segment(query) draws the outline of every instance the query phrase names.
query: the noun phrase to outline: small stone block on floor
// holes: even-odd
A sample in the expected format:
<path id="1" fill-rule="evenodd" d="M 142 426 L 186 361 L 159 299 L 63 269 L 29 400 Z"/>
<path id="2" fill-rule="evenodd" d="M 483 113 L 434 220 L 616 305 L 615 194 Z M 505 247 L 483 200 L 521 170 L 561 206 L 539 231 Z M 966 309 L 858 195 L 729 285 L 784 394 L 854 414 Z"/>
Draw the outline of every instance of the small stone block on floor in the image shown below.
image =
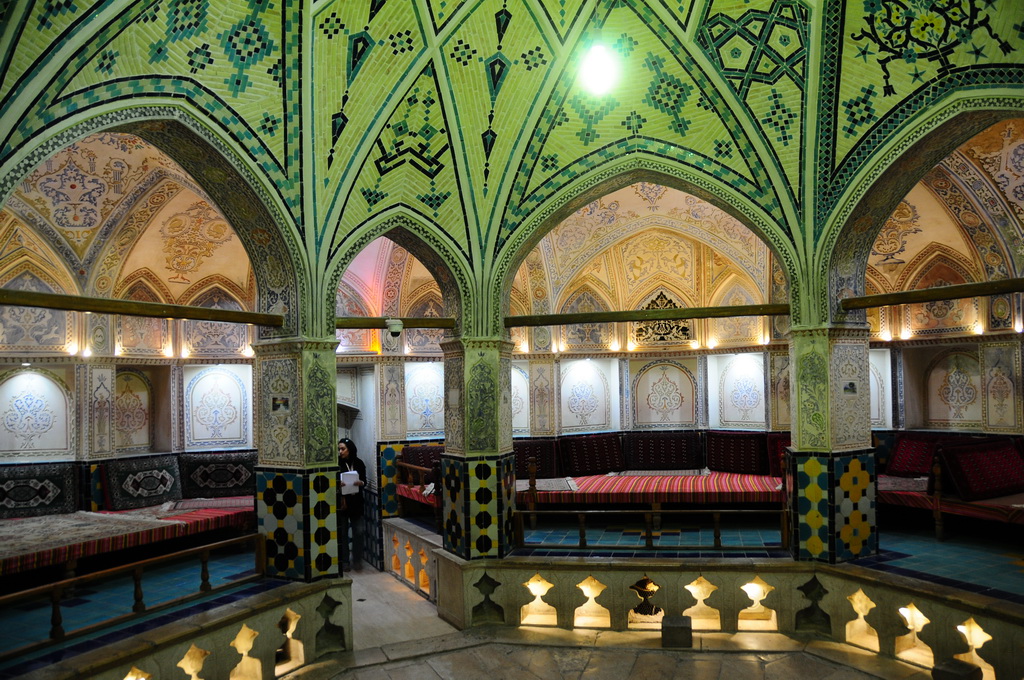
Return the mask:
<path id="1" fill-rule="evenodd" d="M 933 680 L 982 680 L 983 674 L 982 669 L 976 665 L 957 659 L 950 659 L 934 665 L 932 673 Z"/>
<path id="2" fill-rule="evenodd" d="M 692 627 L 691 617 L 679 615 L 665 615 L 662 620 L 662 647 L 671 648 L 689 648 L 693 646 Z"/>

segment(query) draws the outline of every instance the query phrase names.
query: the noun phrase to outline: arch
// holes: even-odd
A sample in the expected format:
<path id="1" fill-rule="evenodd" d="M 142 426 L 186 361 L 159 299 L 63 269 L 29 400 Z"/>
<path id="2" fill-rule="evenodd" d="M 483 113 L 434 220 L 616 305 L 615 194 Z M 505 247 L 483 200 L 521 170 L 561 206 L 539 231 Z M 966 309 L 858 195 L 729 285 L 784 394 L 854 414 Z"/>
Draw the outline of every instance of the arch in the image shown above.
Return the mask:
<path id="1" fill-rule="evenodd" d="M 378 237 L 385 236 L 406 250 L 427 267 L 438 284 L 444 306 L 444 316 L 454 318 L 456 328 L 445 335 L 457 336 L 474 332 L 479 326 L 472 323 L 467 324 L 462 315 L 463 309 L 472 309 L 473 291 L 471 269 L 437 225 L 431 229 L 400 209 L 395 209 L 379 216 L 351 234 L 337 249 L 328 266 L 330 290 L 336 291 L 343 274 L 357 254 Z"/>
<path id="2" fill-rule="evenodd" d="M 66 353 L 73 342 L 77 326 L 76 316 L 64 311 L 41 308 L 0 305 L 0 351 L 24 351 L 30 348 L 32 352 L 49 353 Z M 0 286 L 10 289 L 48 293 L 66 293 L 47 271 L 42 270 L 34 260 L 25 258 L 6 271 L 0 273 Z"/>
<path id="3" fill-rule="evenodd" d="M 595 199 L 638 182 L 652 182 L 689 193 L 724 211 L 738 220 L 764 242 L 780 264 L 789 286 L 791 300 L 798 300 L 801 292 L 794 287 L 798 281 L 798 258 L 789 234 L 762 211 L 751 206 L 732 188 L 713 182 L 680 165 L 667 162 L 643 151 L 631 155 L 623 161 L 580 175 L 544 205 L 536 209 L 496 253 L 493 278 L 492 296 L 485 302 L 494 309 L 491 314 L 497 327 L 500 317 L 508 314 L 509 293 L 515 273 L 527 256 L 546 234 L 567 217 Z"/>
<path id="4" fill-rule="evenodd" d="M 725 342 L 740 344 L 756 344 L 762 341 L 764 332 L 761 317 L 728 317 L 711 319 L 709 325 L 710 338 L 714 338 L 719 345 Z M 752 282 L 740 272 L 732 272 L 717 285 L 711 296 L 711 306 L 727 305 L 750 305 L 762 303 L 765 296 L 756 294 L 758 289 L 750 290 Z"/>
<path id="5" fill-rule="evenodd" d="M 237 356 L 243 352 L 249 341 L 246 327 L 239 324 L 202 320 L 185 320 L 183 324 L 182 348 L 187 350 L 190 356 Z M 242 292 L 229 281 L 220 277 L 208 277 L 193 286 L 186 294 L 195 292 L 187 298 L 189 305 L 200 307 L 234 310 L 241 310 L 245 307 L 230 291 L 233 287 L 235 293 Z M 204 284 L 202 290 L 193 290 Z"/>
<path id="6" fill-rule="evenodd" d="M 1024 108 L 1024 97 L 1000 94 L 986 97 L 973 92 L 968 95 L 954 96 L 945 102 L 925 109 L 912 120 L 901 137 L 878 151 L 864 163 L 855 182 L 851 182 L 829 216 L 818 216 L 825 221 L 819 241 L 819 268 L 812 276 L 812 286 L 823 285 L 828 288 L 813 295 L 816 307 L 808 312 L 820 322 L 843 323 L 864 323 L 865 310 L 843 311 L 839 303 L 842 298 L 864 295 L 865 273 L 872 244 L 899 203 L 923 177 L 964 142 L 1001 120 L 1020 116 Z"/>
<path id="7" fill-rule="evenodd" d="M 171 330 L 169 321 L 165 319 L 117 315 L 115 334 L 116 339 L 115 354 L 125 354 L 149 356 L 163 356 L 169 344 Z M 164 302 L 165 300 L 154 286 L 162 286 L 158 278 L 146 270 L 140 270 L 126 280 L 120 290 L 116 291 L 119 297 L 126 299 L 147 302 Z"/>
<path id="8" fill-rule="evenodd" d="M 902 325 L 904 330 L 916 335 L 933 335 L 952 332 L 972 332 L 979 318 L 977 298 L 971 299 L 956 299 L 904 305 Z M 922 260 L 920 267 L 916 269 L 914 277 L 908 280 L 907 290 L 923 289 L 937 286 L 954 285 L 973 282 L 972 273 L 963 260 L 943 247 L 931 248 L 932 256 Z"/>
<path id="9" fill-rule="evenodd" d="M 0 458 L 14 463 L 32 460 L 74 459 L 77 448 L 77 428 L 72 426 L 76 411 L 72 392 L 58 375 L 48 370 L 31 367 L 10 371 L 0 377 L 0 431 L 5 436 L 0 436 Z"/>
<path id="10" fill-rule="evenodd" d="M 408 316 L 437 318 L 443 316 L 444 306 L 440 291 L 434 286 L 425 286 L 415 291 L 415 295 L 408 303 Z M 405 334 L 406 346 L 411 353 L 422 354 L 441 354 L 441 349 L 439 345 L 444 336 L 443 329 L 406 329 Z"/>
<path id="11" fill-rule="evenodd" d="M 631 402 L 632 426 L 636 429 L 672 429 L 682 427 L 695 427 L 700 423 L 701 403 L 698 392 L 698 382 L 691 369 L 679 361 L 664 359 L 653 361 L 642 367 L 633 378 L 630 392 Z M 670 419 L 674 412 L 680 413 L 675 419 Z M 648 407 L 642 411 L 641 403 Z M 660 369 L 661 375 L 653 374 Z M 678 382 L 672 381 L 675 376 Z"/>
<path id="12" fill-rule="evenodd" d="M 639 348 L 645 348 L 667 346 L 677 346 L 690 341 L 696 336 L 695 325 L 692 320 L 658 321 L 629 322 L 629 340 Z M 652 309 L 683 308 L 696 306 L 689 297 L 675 289 L 658 282 L 658 286 L 648 290 L 647 294 L 630 307 L 637 310 Z"/>
<path id="13" fill-rule="evenodd" d="M 118 454 L 129 452 L 147 452 L 152 449 L 154 435 L 153 408 L 154 391 L 152 383 L 147 375 L 139 370 L 128 368 L 119 368 L 116 372 L 114 387 L 113 409 L 115 448 Z"/>
<path id="14" fill-rule="evenodd" d="M 562 341 L 564 349 L 575 350 L 585 350 L 606 349 L 611 339 L 613 328 L 612 324 L 606 323 L 580 323 L 561 326 Z M 572 292 L 559 307 L 559 313 L 575 313 L 608 311 L 609 307 L 607 299 L 591 286 L 587 284 L 583 284 Z"/>
<path id="15" fill-rule="evenodd" d="M 14 185 L 46 159 L 70 144 L 93 133 L 111 131 L 136 135 L 166 154 L 186 171 L 232 225 L 248 255 L 256 275 L 256 311 L 285 316 L 284 326 L 278 328 L 259 326 L 256 331 L 259 337 L 268 339 L 312 332 L 313 315 L 300 317 L 300 302 L 308 297 L 308 284 L 303 272 L 296 271 L 297 264 L 305 261 L 299 237 L 284 206 L 285 202 L 264 174 L 241 152 L 226 141 L 230 136 L 218 122 L 204 118 L 183 102 L 167 106 L 142 104 L 95 116 L 82 113 L 62 123 L 59 132 L 54 124 L 36 135 L 29 150 L 0 177 L 0 200 L 6 201 Z"/>
<path id="16" fill-rule="evenodd" d="M 980 429 L 983 421 L 982 411 L 983 391 L 981 365 L 977 355 L 958 349 L 951 349 L 940 354 L 930 362 L 924 374 L 925 414 L 925 427 L 948 429 Z"/>
<path id="17" fill-rule="evenodd" d="M 336 316 L 373 316 L 371 309 L 361 294 L 344 281 L 340 281 L 337 290 L 335 312 Z M 336 329 L 336 337 L 339 343 L 338 352 L 346 348 L 357 351 L 371 351 L 373 346 L 374 332 L 369 329 Z"/>

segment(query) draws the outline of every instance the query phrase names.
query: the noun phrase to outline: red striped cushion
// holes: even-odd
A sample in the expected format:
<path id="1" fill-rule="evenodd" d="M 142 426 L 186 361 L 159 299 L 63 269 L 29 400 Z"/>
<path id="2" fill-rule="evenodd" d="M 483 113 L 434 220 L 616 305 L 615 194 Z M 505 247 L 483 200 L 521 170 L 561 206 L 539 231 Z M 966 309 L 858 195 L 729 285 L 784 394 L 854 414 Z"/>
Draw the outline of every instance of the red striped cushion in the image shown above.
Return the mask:
<path id="1" fill-rule="evenodd" d="M 398 484 L 395 489 L 398 495 L 424 504 L 436 507 L 440 507 L 441 501 L 439 494 L 435 493 L 427 496 L 422 493 L 419 486 L 402 484 Z"/>
<path id="2" fill-rule="evenodd" d="M 575 478 L 579 491 L 537 492 L 537 504 L 607 503 L 704 503 L 713 504 L 736 503 L 780 503 L 783 499 L 783 492 L 777 489 L 781 483 L 781 479 L 767 476 L 717 472 L 712 471 L 708 476 L 587 476 Z M 519 502 L 524 503 L 528 500 L 526 492 L 522 492 L 516 496 Z"/>

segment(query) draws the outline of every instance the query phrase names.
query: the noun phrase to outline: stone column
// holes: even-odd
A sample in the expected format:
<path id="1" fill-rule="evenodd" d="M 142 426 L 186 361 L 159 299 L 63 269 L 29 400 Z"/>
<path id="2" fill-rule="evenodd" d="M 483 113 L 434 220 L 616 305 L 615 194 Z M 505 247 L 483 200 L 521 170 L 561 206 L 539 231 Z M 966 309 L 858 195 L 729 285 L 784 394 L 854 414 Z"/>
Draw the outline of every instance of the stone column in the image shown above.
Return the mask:
<path id="1" fill-rule="evenodd" d="M 825 327 L 790 331 L 790 352 L 792 371 L 792 446 L 787 469 L 794 556 L 798 559 L 837 563 L 876 553 L 878 545 L 875 517 L 875 487 L 874 454 L 871 444 L 868 366 L 868 331 L 864 329 L 842 329 Z"/>
<path id="2" fill-rule="evenodd" d="M 319 341 L 295 340 L 255 345 L 256 427 L 258 451 L 256 506 L 260 532 L 265 536 L 267 552 L 267 575 L 309 582 L 339 575 L 339 553 L 336 511 L 337 474 L 335 383 L 335 339 Z"/>
<path id="3" fill-rule="evenodd" d="M 513 548 L 512 513 L 515 506 L 515 467 L 512 441 L 511 374 L 512 343 L 497 339 L 464 337 L 442 343 L 444 353 L 446 406 L 445 410 L 446 450 L 442 457 L 443 499 L 443 543 L 446 550 L 464 559 L 503 557 Z"/>

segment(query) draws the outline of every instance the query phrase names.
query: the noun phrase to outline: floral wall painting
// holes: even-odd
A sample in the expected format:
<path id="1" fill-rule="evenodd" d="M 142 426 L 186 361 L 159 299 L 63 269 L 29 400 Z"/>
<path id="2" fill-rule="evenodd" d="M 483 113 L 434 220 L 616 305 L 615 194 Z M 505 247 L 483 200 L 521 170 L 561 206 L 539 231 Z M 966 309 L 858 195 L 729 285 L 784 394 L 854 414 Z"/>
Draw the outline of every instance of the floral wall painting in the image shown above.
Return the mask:
<path id="1" fill-rule="evenodd" d="M 892 406 L 891 397 L 892 391 L 890 387 L 891 378 L 890 355 L 888 350 L 875 350 L 868 351 L 869 365 L 870 412 L 871 428 L 885 429 L 891 427 L 892 417 Z"/>
<path id="2" fill-rule="evenodd" d="M 32 370 L 18 370 L 0 377 L 0 457 L 27 460 L 55 457 L 74 459 L 73 437 L 68 417 L 73 414 L 71 395 L 58 378 L 48 372 Z"/>
<path id="3" fill-rule="evenodd" d="M 530 435 L 530 388 L 527 362 L 513 362 L 511 372 L 511 395 L 512 429 L 513 435 Z"/>
<path id="4" fill-rule="evenodd" d="M 632 415 L 635 426 L 644 429 L 688 427 L 697 426 L 697 397 L 696 380 L 693 372 L 685 366 L 673 361 L 656 361 L 643 366 L 637 372 L 633 380 L 632 399 Z"/>
<path id="5" fill-rule="evenodd" d="M 435 362 L 413 362 L 405 364 L 406 417 L 408 436 L 413 438 L 420 437 L 436 437 L 444 435 L 444 366 L 442 361 Z"/>
<path id="6" fill-rule="evenodd" d="M 149 452 L 152 441 L 152 387 L 147 377 L 140 372 L 129 370 L 118 371 L 115 381 L 114 408 L 115 445 L 119 453 L 128 452 Z"/>
<path id="7" fill-rule="evenodd" d="M 617 384 L 617 375 L 612 360 L 584 360 L 569 361 L 562 363 L 561 385 L 561 423 L 563 432 L 593 432 L 613 429 L 618 426 L 612 419 L 612 414 L 617 412 L 617 403 L 614 409 L 611 403 L 611 396 L 618 393 Z"/>
<path id="8" fill-rule="evenodd" d="M 1018 386 L 1021 373 L 1021 360 L 1018 344 L 999 344 L 986 345 L 982 350 L 982 378 L 984 386 L 983 401 L 984 419 L 986 430 L 1019 432 L 1021 427 L 1020 418 L 1021 394 Z"/>
<path id="9" fill-rule="evenodd" d="M 712 410 L 712 426 L 758 429 L 764 427 L 766 410 L 764 366 L 763 356 L 759 354 L 743 354 L 739 355 L 721 355 L 709 357 L 709 374 L 719 376 L 713 394 L 709 394 L 713 403 L 717 404 L 717 409 Z M 715 381 L 709 381 L 709 390 Z"/>
<path id="10" fill-rule="evenodd" d="M 959 351 L 951 351 L 942 355 L 933 362 L 926 374 L 926 423 L 928 427 L 976 429 L 980 427 L 982 422 L 982 390 L 979 360 L 975 354 Z"/>
<path id="11" fill-rule="evenodd" d="M 252 378 L 251 367 L 244 365 L 205 367 L 186 367 L 184 375 L 185 386 L 186 448 L 190 450 L 209 448 L 240 447 L 252 447 L 251 405 Z"/>

